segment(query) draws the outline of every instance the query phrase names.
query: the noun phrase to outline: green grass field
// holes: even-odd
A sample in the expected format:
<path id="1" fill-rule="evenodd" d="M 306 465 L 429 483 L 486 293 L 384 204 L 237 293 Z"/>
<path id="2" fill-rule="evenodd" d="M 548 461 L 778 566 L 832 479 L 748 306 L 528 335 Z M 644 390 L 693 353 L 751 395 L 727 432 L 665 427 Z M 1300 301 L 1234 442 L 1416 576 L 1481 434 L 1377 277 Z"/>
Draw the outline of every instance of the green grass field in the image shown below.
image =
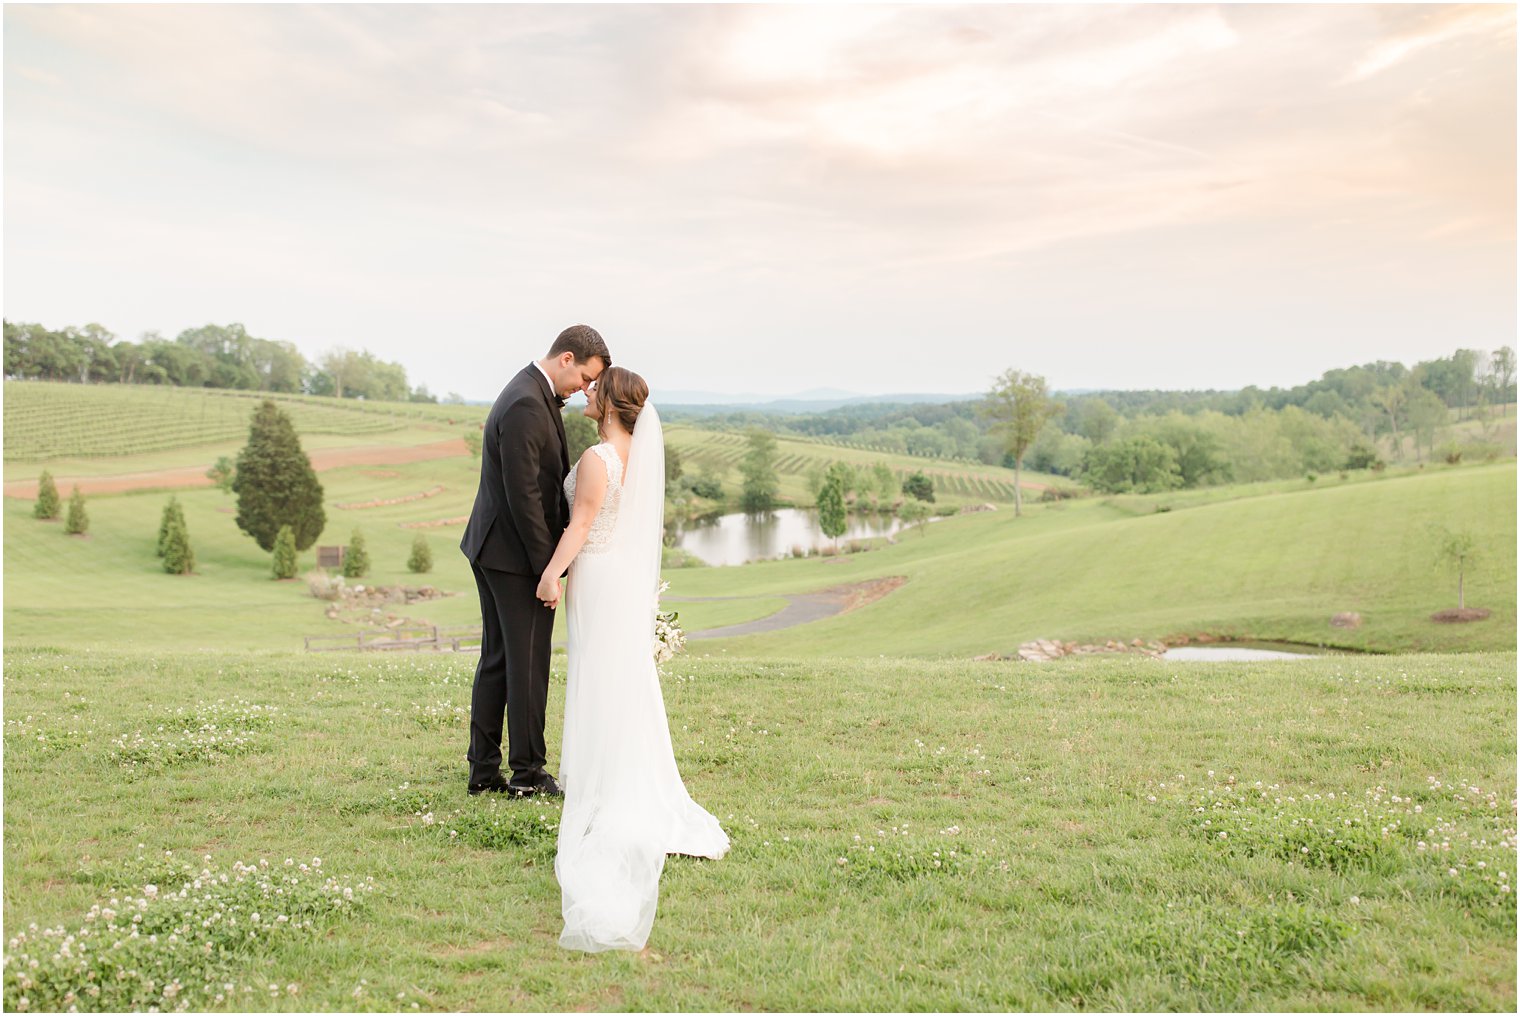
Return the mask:
<path id="1" fill-rule="evenodd" d="M 721 819 L 735 846 L 722 862 L 671 859 L 648 952 L 591 957 L 559 950 L 553 804 L 470 799 L 463 792 L 471 655 L 304 654 L 301 635 L 352 632 L 299 582 L 272 582 L 268 557 L 234 526 L 232 497 L 209 488 L 181 492 L 199 573 L 165 576 L 153 552 L 164 493 L 93 496 L 87 540 L 31 517 L 31 501 L 4 498 L 5 1009 L 531 1010 L 1408 1009 L 1514 1011 L 1516 466 L 1513 461 L 1049 504 L 944 519 L 866 553 L 666 573 L 688 631 L 733 624 L 778 611 L 788 595 L 895 575 L 908 581 L 881 601 L 834 618 L 766 635 L 697 643 L 668 667 L 663 688 L 678 760 L 693 795 Z M 457 524 L 417 530 L 406 524 L 466 515 L 479 477 L 477 460 L 464 457 L 324 472 L 330 544 L 362 527 L 379 585 L 430 583 L 456 596 L 392 609 L 422 623 L 477 625 L 478 607 Z M 970 660 L 1032 638 L 1103 639 L 1202 633 L 1332 644 L 1379 653 L 1266 664 L 1183 664 L 1121 656 L 1029 664 Z M 1485 622 L 1441 626 L 1428 614 L 1455 604 L 1455 575 L 1436 568 L 1429 524 L 1472 529 L 1483 552 L 1467 579 L 1467 603 L 1493 611 Z M 547 728 L 554 769 L 563 696 L 563 656 L 557 656 Z M 415 532 L 428 534 L 435 571 L 415 577 L 404 566 Z M 437 424 L 418 418 L 377 437 L 420 436 Z M 1361 612 L 1360 630 L 1330 629 L 1330 614 Z M 376 507 L 344 507 L 434 490 L 435 496 Z M 120 470 L 117 458 L 83 458 L 85 466 Z M 199 455 L 190 445 L 137 455 Z"/>
<path id="2" fill-rule="evenodd" d="M 1515 1004 L 1515 656 L 1323 658 L 1301 663 L 1184 665 L 1132 659 L 1029 665 L 776 656 L 680 659 L 663 682 L 677 756 L 692 794 L 721 818 L 735 845 L 721 862 L 670 859 L 647 953 L 589 956 L 560 950 L 554 806 L 467 798 L 462 790 L 470 669 L 467 659 L 156 651 L 8 652 L 6 665 L 4 913 L 9 936 L 5 1008 L 107 1008 L 445 1010 L 1414 1009 L 1512 1011 Z M 554 765 L 564 683 L 553 681 L 548 729 Z M 176 898 L 186 871 L 232 875 Z M 130 938 L 131 914 L 142 912 L 143 936 Z"/>
<path id="3" fill-rule="evenodd" d="M 304 435 L 340 435 L 351 444 L 423 425 L 449 429 L 448 437 L 484 420 L 486 407 L 416 403 L 367 403 L 361 400 L 259 392 L 132 385 L 86 385 L 8 381 L 4 382 L 4 459 L 29 463 L 103 456 L 115 457 L 231 443 L 239 445 L 246 439 L 251 414 L 261 399 L 272 398 L 291 416 L 298 432 Z"/>

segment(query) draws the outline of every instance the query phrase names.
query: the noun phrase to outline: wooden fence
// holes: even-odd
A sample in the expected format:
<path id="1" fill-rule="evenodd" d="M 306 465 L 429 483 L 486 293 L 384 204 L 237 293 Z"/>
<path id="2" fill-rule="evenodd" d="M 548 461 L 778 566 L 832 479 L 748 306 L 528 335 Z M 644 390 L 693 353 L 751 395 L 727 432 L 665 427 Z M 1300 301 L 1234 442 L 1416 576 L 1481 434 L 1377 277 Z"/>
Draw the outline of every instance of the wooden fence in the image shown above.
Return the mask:
<path id="1" fill-rule="evenodd" d="M 357 650 L 366 651 L 412 651 L 479 652 L 482 632 L 479 628 L 442 628 L 438 626 L 411 626 L 392 629 L 365 630 L 343 635 L 305 635 L 305 649 L 310 652 Z"/>

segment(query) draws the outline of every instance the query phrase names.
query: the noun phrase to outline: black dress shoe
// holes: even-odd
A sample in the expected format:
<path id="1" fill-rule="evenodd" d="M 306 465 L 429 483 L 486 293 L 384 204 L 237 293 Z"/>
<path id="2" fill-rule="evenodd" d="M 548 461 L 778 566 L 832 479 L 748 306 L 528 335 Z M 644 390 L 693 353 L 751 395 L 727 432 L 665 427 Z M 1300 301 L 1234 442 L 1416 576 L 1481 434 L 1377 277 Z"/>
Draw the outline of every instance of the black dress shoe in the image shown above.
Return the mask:
<path id="1" fill-rule="evenodd" d="M 564 797 L 563 792 L 553 776 L 542 772 L 534 784 L 534 789 L 537 794 L 552 797 Z"/>
<path id="2" fill-rule="evenodd" d="M 470 796 L 477 796 L 483 793 L 509 793 L 512 789 L 506 781 L 499 778 L 483 783 L 472 783 L 468 785 L 468 792 Z"/>

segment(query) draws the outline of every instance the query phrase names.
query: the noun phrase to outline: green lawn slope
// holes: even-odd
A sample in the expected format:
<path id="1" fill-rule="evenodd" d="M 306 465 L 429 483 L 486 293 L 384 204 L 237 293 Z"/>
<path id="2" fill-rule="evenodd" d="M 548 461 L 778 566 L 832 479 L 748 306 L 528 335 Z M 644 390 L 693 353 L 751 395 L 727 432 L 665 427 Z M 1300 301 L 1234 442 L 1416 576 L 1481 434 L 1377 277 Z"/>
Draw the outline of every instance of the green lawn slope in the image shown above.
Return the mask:
<path id="1" fill-rule="evenodd" d="M 1199 633 L 1297 641 L 1384 652 L 1512 649 L 1515 645 L 1516 535 L 1515 464 L 1436 470 L 1379 481 L 1224 501 L 1135 517 L 1126 508 L 1095 501 L 1039 508 L 1020 520 L 1007 511 L 947 519 L 900 538 L 899 545 L 844 558 L 799 560 L 674 574 L 673 592 L 689 596 L 807 591 L 895 574 L 908 578 L 904 587 L 868 607 L 805 627 L 722 642 L 721 647 L 737 654 L 966 655 L 1012 651 L 1023 640 L 1043 637 L 1081 640 Z M 1432 612 L 1456 605 L 1456 574 L 1437 566 L 1431 524 L 1470 529 L 1478 536 L 1483 556 L 1467 576 L 1467 604 L 1492 610 L 1487 621 L 1452 625 L 1428 620 Z M 1342 611 L 1359 612 L 1365 623 L 1356 630 L 1330 628 L 1329 618 Z"/>
<path id="2" fill-rule="evenodd" d="M 559 948 L 560 898 L 552 867 L 560 810 L 552 803 L 470 798 L 464 793 L 470 661 L 461 658 L 104 651 L 6 654 L 4 917 L 8 937 L 5 1009 L 240 1010 L 1051 1011 L 1515 1011 L 1515 655 L 1483 654 L 1192 666 L 1132 658 L 1029 664 L 881 659 L 678 658 L 663 681 L 675 753 L 690 793 L 720 819 L 733 843 L 723 860 L 669 859 L 647 953 L 588 956 Z M 171 900 L 190 873 L 232 874 L 235 861 L 294 884 L 266 897 L 238 875 Z M 557 769 L 565 676 L 552 679 L 548 711 L 549 766 Z M 104 906 L 128 927 L 141 899 L 145 933 L 113 953 Z M 29 926 L 72 933 L 68 958 Z M 330 878 L 336 899 L 313 907 L 313 893 Z M 203 943 L 227 948 L 208 961 Z"/>

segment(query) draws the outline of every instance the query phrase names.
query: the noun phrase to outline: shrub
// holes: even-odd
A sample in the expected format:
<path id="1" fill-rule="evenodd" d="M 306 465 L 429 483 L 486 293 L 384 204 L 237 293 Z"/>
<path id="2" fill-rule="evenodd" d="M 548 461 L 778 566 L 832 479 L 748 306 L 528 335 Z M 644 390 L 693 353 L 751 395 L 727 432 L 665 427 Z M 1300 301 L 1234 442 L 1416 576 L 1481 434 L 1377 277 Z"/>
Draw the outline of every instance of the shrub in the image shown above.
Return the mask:
<path id="1" fill-rule="evenodd" d="M 432 567 L 432 559 L 429 545 L 426 538 L 421 532 L 414 536 L 410 555 L 407 562 L 408 570 L 414 573 L 423 573 L 430 572 Z"/>
<path id="2" fill-rule="evenodd" d="M 482 433 L 478 430 L 469 430 L 463 435 L 468 451 L 472 458 L 476 458 L 480 457 L 483 442 Z"/>
<path id="3" fill-rule="evenodd" d="M 247 443 L 238 456 L 231 486 L 237 497 L 236 524 L 266 551 L 273 550 L 281 527 L 290 526 L 297 551 L 313 546 L 326 522 L 322 502 L 323 490 L 301 446 L 289 416 L 267 399 L 254 413 Z"/>
<path id="4" fill-rule="evenodd" d="M 50 473 L 45 470 L 40 474 L 37 499 L 34 509 L 34 517 L 43 520 L 55 520 L 59 517 L 61 506 L 59 495 L 54 481 Z"/>
<path id="5" fill-rule="evenodd" d="M 725 496 L 721 481 L 710 473 L 703 472 L 699 474 L 686 476 L 683 480 L 683 485 L 694 495 L 710 500 L 721 501 Z"/>
<path id="6" fill-rule="evenodd" d="M 274 541 L 272 570 L 275 579 L 290 579 L 296 576 L 298 568 L 298 553 L 294 532 L 288 524 L 281 527 Z"/>
<path id="7" fill-rule="evenodd" d="M 1343 467 L 1348 470 L 1357 469 L 1381 469 L 1384 463 L 1374 447 L 1364 442 L 1358 442 L 1351 447 Z"/>
<path id="8" fill-rule="evenodd" d="M 70 500 L 65 525 L 65 533 L 72 535 L 82 535 L 86 533 L 89 525 L 89 521 L 83 497 L 76 484 L 73 489 Z"/>
<path id="9" fill-rule="evenodd" d="M 209 479 L 211 479 L 216 487 L 223 492 L 230 492 L 233 488 L 235 466 L 232 459 L 226 456 L 221 456 L 205 475 Z"/>
<path id="10" fill-rule="evenodd" d="M 926 503 L 916 500 L 908 500 L 903 503 L 899 510 L 899 516 L 905 525 L 917 525 L 922 536 L 924 527 L 931 513 Z"/>
<path id="11" fill-rule="evenodd" d="M 182 507 L 175 496 L 171 496 L 163 511 L 158 536 L 156 554 L 161 558 L 165 556 L 167 539 L 171 527 L 176 518 L 182 526 L 184 519 Z"/>
<path id="12" fill-rule="evenodd" d="M 168 530 L 161 538 L 160 544 L 164 570 L 170 574 L 182 575 L 192 573 L 194 569 L 194 555 L 189 541 L 187 525 L 182 512 L 178 508 L 177 502 L 170 500 L 175 513 L 169 519 Z M 170 508 L 166 508 L 166 517 Z"/>
<path id="13" fill-rule="evenodd" d="M 1058 502 L 1077 498 L 1081 495 L 1079 488 L 1070 486 L 1054 484 L 1046 487 L 1038 499 L 1042 502 Z"/>
<path id="14" fill-rule="evenodd" d="M 357 578 L 365 576 L 370 568 L 370 561 L 361 531 L 355 528 L 344 556 L 342 571 L 345 578 Z"/>
<path id="15" fill-rule="evenodd" d="M 933 503 L 935 499 L 934 483 L 922 471 L 916 471 L 903 482 L 901 490 L 904 494 L 923 502 Z"/>
<path id="16" fill-rule="evenodd" d="M 329 576 L 325 570 L 320 568 L 307 574 L 306 579 L 309 590 L 314 597 L 326 601 L 336 601 L 341 599 L 345 588 L 342 576 Z"/>

